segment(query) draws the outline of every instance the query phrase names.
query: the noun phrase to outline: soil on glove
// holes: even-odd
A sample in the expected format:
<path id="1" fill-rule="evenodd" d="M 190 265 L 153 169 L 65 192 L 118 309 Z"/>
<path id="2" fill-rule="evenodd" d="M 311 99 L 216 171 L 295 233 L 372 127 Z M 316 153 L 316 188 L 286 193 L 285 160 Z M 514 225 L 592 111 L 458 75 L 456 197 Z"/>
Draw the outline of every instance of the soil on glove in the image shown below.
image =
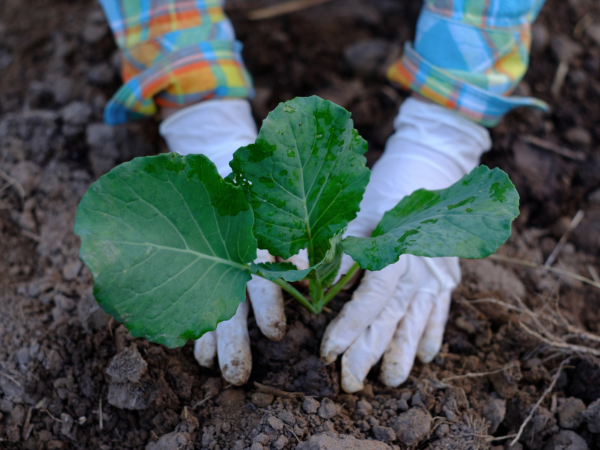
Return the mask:
<path id="1" fill-rule="evenodd" d="M 351 295 L 345 292 L 331 304 L 331 313 L 313 317 L 290 300 L 287 305 L 288 332 L 277 344 L 265 338 L 250 318 L 253 358 L 252 382 L 238 388 L 225 385 L 218 372 L 200 368 L 193 358 L 193 345 L 173 350 L 135 338 L 101 311 L 92 297 L 92 277 L 77 258 L 79 243 L 72 230 L 76 206 L 92 182 L 118 164 L 137 156 L 167 151 L 153 119 L 111 128 L 102 123 L 103 106 L 120 85 L 118 53 L 100 7 L 92 0 L 2 0 L 0 10 L 0 449 L 214 449 L 473 449 L 508 446 L 512 439 L 492 439 L 516 434 L 532 408 L 554 380 L 554 389 L 546 395 L 512 449 L 546 450 L 600 448 L 600 329 L 600 289 L 574 278 L 496 260 L 463 261 L 463 282 L 456 291 L 442 351 L 429 366 L 417 362 L 409 380 L 396 390 L 380 384 L 378 367 L 371 370 L 365 390 L 350 396 L 339 389 L 339 363 L 326 366 L 319 358 L 319 344 L 325 327 Z M 516 94 L 540 97 L 552 105 L 549 113 L 521 109 L 510 114 L 492 131 L 494 146 L 482 162 L 507 171 L 521 195 L 521 216 L 514 224 L 514 235 L 498 254 L 543 265 L 579 209 L 586 215 L 563 249 L 553 267 L 593 279 L 600 270 L 600 8 L 595 0 L 549 0 L 534 27 L 531 68 Z M 401 53 L 402 43 L 412 37 L 421 2 L 389 0 L 337 0 L 286 16 L 252 22 L 246 19 L 248 12 L 271 2 L 259 0 L 228 0 L 227 7 L 244 48 L 244 58 L 255 80 L 257 94 L 252 103 L 257 123 L 280 101 L 316 93 L 351 110 L 357 128 L 369 143 L 369 165 L 381 154 L 399 106 L 406 96 L 386 83 L 382 70 Z M 556 320 L 542 323 L 553 330 L 535 328 L 542 314 L 551 314 Z M 550 344 L 550 332 L 561 335 L 562 347 Z M 556 77 L 559 64 L 568 74 Z M 522 314 L 526 306 L 537 314 Z"/>

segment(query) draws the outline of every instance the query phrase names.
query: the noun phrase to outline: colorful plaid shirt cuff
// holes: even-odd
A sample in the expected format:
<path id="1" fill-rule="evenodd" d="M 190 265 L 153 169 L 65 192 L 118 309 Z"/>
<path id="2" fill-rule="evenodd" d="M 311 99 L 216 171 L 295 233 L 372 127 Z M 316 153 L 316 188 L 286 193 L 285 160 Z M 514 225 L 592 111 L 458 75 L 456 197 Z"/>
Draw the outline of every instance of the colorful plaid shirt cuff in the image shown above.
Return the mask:
<path id="1" fill-rule="evenodd" d="M 104 114 L 105 121 L 112 125 L 155 114 L 158 106 L 182 106 L 212 98 L 247 98 L 253 95 L 252 82 L 241 58 L 241 44 L 235 40 L 233 27 L 223 11 L 222 0 L 100 0 L 122 55 L 122 75 L 124 84 L 107 104 Z"/>
<path id="2" fill-rule="evenodd" d="M 458 112 L 470 119 L 488 127 L 496 125 L 508 111 L 516 107 L 525 106 L 547 109 L 547 105 L 536 98 L 508 97 L 525 74 L 528 66 L 531 37 L 531 25 L 545 0 L 427 0 L 419 17 L 414 48 L 409 42 L 405 46 L 403 57 L 388 69 L 388 78 L 403 87 L 412 90 L 441 105 Z"/>

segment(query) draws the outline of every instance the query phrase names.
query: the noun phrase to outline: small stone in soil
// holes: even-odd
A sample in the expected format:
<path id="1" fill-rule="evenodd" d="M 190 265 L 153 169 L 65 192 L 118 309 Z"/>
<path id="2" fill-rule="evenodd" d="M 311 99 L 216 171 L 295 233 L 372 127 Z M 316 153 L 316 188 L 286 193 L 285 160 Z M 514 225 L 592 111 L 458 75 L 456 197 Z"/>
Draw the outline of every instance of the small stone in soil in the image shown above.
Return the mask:
<path id="1" fill-rule="evenodd" d="M 586 441 L 580 436 L 574 432 L 569 430 L 561 430 L 560 432 L 552 437 L 544 448 L 544 450 L 589 450 Z"/>
<path id="2" fill-rule="evenodd" d="M 70 103 L 61 110 L 61 116 L 64 122 L 68 123 L 72 125 L 83 125 L 87 123 L 92 113 L 91 107 L 86 103 L 78 101 L 75 101 Z"/>
<path id="3" fill-rule="evenodd" d="M 583 418 L 587 423 L 588 428 L 591 433 L 600 433 L 600 398 L 588 405 L 587 409 L 582 413 Z"/>
<path id="4" fill-rule="evenodd" d="M 318 407 L 319 409 L 320 404 L 318 401 L 311 397 L 305 397 L 303 401 L 303 405 L 302 406 L 305 412 L 309 414 L 313 414 L 317 413 Z"/>
<path id="5" fill-rule="evenodd" d="M 441 438 L 449 434 L 450 429 L 448 424 L 441 424 L 435 431 L 435 435 L 439 438 Z"/>
<path id="6" fill-rule="evenodd" d="M 281 450 L 287 445 L 289 440 L 283 435 L 281 435 L 275 442 L 274 444 L 273 444 L 276 449 Z"/>
<path id="7" fill-rule="evenodd" d="M 296 450 L 392 450 L 389 446 L 383 442 L 367 440 L 359 440 L 352 436 L 346 435 L 341 435 L 337 436 L 332 433 L 323 433 L 311 436 L 309 440 L 301 443 L 296 448 Z"/>
<path id="8" fill-rule="evenodd" d="M 335 425 L 329 420 L 328 420 L 324 422 L 322 426 L 324 430 L 322 431 L 335 433 L 336 432 L 335 427 Z"/>
<path id="9" fill-rule="evenodd" d="M 70 281 L 76 278 L 80 271 L 82 266 L 82 262 L 78 259 L 73 259 L 66 264 L 63 268 L 62 273 L 63 273 L 63 277 L 66 281 Z"/>
<path id="10" fill-rule="evenodd" d="M 270 394 L 258 392 L 252 394 L 252 400 L 251 398 L 252 403 L 258 407 L 262 408 L 266 408 L 268 406 L 273 402 L 274 398 L 275 397 L 271 394 Z"/>
<path id="11" fill-rule="evenodd" d="M 506 400 L 496 397 L 492 397 L 484 408 L 483 411 L 484 418 L 487 420 L 490 425 L 488 431 L 489 435 L 495 432 L 504 419 L 506 412 Z"/>
<path id="12" fill-rule="evenodd" d="M 270 415 L 266 418 L 266 422 L 273 430 L 280 431 L 283 429 L 284 425 L 282 421 L 278 418 L 274 416 Z"/>
<path id="13" fill-rule="evenodd" d="M 573 128 L 569 128 L 565 133 L 565 137 L 570 143 L 578 146 L 587 147 L 592 143 L 592 139 L 591 135 L 587 129 L 575 127 Z"/>
<path id="14" fill-rule="evenodd" d="M 263 445 L 264 445 L 268 444 L 270 440 L 269 436 L 263 433 L 261 433 L 254 437 L 253 442 L 253 443 L 257 443 Z"/>
<path id="15" fill-rule="evenodd" d="M 577 429 L 584 419 L 582 414 L 586 408 L 582 400 L 574 397 L 568 397 L 559 411 L 559 425 L 565 429 Z"/>
<path id="16" fill-rule="evenodd" d="M 123 350 L 113 358 L 109 366 L 106 370 L 107 375 L 110 377 L 111 382 L 116 383 L 122 383 L 129 382 L 136 383 L 147 370 L 147 364 L 140 354 L 135 346 Z"/>
<path id="17" fill-rule="evenodd" d="M 429 413 L 418 407 L 415 407 L 404 413 L 400 414 L 392 426 L 393 430 L 396 432 L 398 440 L 409 447 L 417 443 L 426 437 L 430 429 L 431 423 L 431 417 Z"/>
<path id="18" fill-rule="evenodd" d="M 392 428 L 388 427 L 379 426 L 375 426 L 373 429 L 373 434 L 375 438 L 379 441 L 386 442 L 394 441 L 396 438 L 396 433 Z"/>
<path id="19" fill-rule="evenodd" d="M 146 447 L 146 450 L 193 450 L 194 446 L 189 433 L 184 433 L 175 431 L 170 433 L 163 435 L 158 441 L 149 443 Z"/>
<path id="20" fill-rule="evenodd" d="M 372 414 L 373 408 L 371 404 L 367 401 L 363 399 L 362 399 L 357 402 L 356 407 L 356 413 L 360 416 L 364 417 L 368 416 Z"/>
<path id="21" fill-rule="evenodd" d="M 61 413 L 60 417 L 61 423 L 62 421 L 61 430 L 61 434 L 68 436 L 71 432 L 73 425 L 73 419 L 69 414 L 65 413 Z"/>
<path id="22" fill-rule="evenodd" d="M 339 410 L 339 405 L 335 404 L 333 401 L 328 398 L 324 398 L 321 403 L 321 405 L 318 410 L 318 416 L 324 419 L 330 419 L 334 417 L 338 414 Z"/>
<path id="23" fill-rule="evenodd" d="M 293 425 L 296 421 L 295 417 L 292 413 L 287 410 L 282 410 L 278 415 L 279 418 L 284 422 L 289 425 Z"/>
<path id="24" fill-rule="evenodd" d="M 250 448 L 250 450 L 262 450 L 265 448 L 259 443 L 254 443 Z"/>

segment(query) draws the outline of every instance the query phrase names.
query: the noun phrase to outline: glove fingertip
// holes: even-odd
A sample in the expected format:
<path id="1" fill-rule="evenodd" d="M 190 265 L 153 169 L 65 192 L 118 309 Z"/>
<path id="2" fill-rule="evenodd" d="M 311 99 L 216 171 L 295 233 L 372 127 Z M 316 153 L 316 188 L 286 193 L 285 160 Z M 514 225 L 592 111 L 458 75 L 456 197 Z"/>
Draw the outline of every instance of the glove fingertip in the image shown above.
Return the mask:
<path id="1" fill-rule="evenodd" d="M 276 321 L 263 324 L 259 323 L 259 327 L 261 331 L 269 340 L 274 341 L 280 341 L 285 336 L 287 327 L 287 323 L 284 315 L 283 317 Z"/>
<path id="2" fill-rule="evenodd" d="M 240 386 L 246 383 L 250 377 L 251 371 L 251 361 L 234 360 L 227 363 L 221 368 L 221 372 L 224 379 L 230 384 L 236 386 Z"/>
<path id="3" fill-rule="evenodd" d="M 390 387 L 398 387 L 408 379 L 410 375 L 410 371 L 413 367 L 408 367 L 400 362 L 396 361 L 392 362 L 386 357 L 389 355 L 384 355 L 384 359 L 382 367 L 381 376 L 381 381 L 386 385 Z"/>
<path id="4" fill-rule="evenodd" d="M 425 340 L 420 343 L 417 353 L 418 356 L 421 361 L 426 364 L 430 363 L 435 357 L 438 353 L 441 347 L 441 342 L 435 342 L 431 340 Z"/>
<path id="5" fill-rule="evenodd" d="M 364 386 L 364 380 L 359 380 L 351 371 L 348 364 L 346 362 L 346 358 L 342 358 L 342 363 L 341 386 L 344 392 L 349 393 L 354 393 L 363 390 Z"/>
<path id="6" fill-rule="evenodd" d="M 200 366 L 211 369 L 213 369 L 215 365 L 215 359 L 217 350 L 216 337 L 214 332 L 207 333 L 199 339 L 195 341 L 194 350 L 194 356 Z"/>

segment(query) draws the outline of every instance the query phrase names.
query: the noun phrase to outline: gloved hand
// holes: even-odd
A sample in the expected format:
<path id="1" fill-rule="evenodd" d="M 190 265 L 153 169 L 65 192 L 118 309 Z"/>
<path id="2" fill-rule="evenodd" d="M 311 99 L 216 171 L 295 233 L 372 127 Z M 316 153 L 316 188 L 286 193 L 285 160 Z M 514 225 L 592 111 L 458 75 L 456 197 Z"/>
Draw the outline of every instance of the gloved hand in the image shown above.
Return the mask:
<path id="1" fill-rule="evenodd" d="M 321 346 L 321 356 L 331 364 L 342 352 L 342 389 L 350 393 L 362 390 L 364 380 L 370 369 L 383 355 L 382 382 L 395 388 L 408 378 L 416 355 L 425 363 L 431 362 L 440 349 L 449 311 L 452 291 L 461 279 L 458 258 L 429 258 L 403 255 L 397 263 L 377 272 L 366 272 L 352 298 L 327 328 Z M 393 207 L 405 196 L 420 188 L 439 189 L 448 187 L 473 169 L 478 163 L 480 155 L 491 147 L 490 135 L 486 129 L 452 111 L 425 101 L 411 98 L 404 102 L 394 123 L 396 131 L 388 140 L 385 151 L 374 167 L 358 216 L 349 226 L 346 235 L 365 237 L 370 236 L 385 212 Z M 345 254 L 339 274 L 345 273 L 354 262 Z"/>
<path id="2" fill-rule="evenodd" d="M 237 149 L 255 141 L 257 132 L 248 101 L 239 99 L 229 100 L 209 100 L 182 109 L 168 117 L 160 126 L 160 131 L 171 151 L 184 155 L 191 154 L 204 154 L 214 162 L 220 175 L 224 177 L 231 172 L 229 162 Z M 249 311 L 249 305 L 246 301 L 239 306 L 235 316 L 228 321 L 220 323 L 215 331 L 207 333 L 196 342 L 194 354 L 201 366 L 212 368 L 217 354 L 222 374 L 226 381 L 234 385 L 244 384 L 249 379 L 252 363 L 246 319 Z M 253 276 L 247 285 L 248 296 L 252 305 L 258 326 L 266 337 L 276 341 L 282 339 L 286 330 L 286 322 L 283 299 L 281 289 L 273 283 L 262 278 Z M 275 262 L 274 258 L 263 250 L 259 250 L 256 262 Z"/>

